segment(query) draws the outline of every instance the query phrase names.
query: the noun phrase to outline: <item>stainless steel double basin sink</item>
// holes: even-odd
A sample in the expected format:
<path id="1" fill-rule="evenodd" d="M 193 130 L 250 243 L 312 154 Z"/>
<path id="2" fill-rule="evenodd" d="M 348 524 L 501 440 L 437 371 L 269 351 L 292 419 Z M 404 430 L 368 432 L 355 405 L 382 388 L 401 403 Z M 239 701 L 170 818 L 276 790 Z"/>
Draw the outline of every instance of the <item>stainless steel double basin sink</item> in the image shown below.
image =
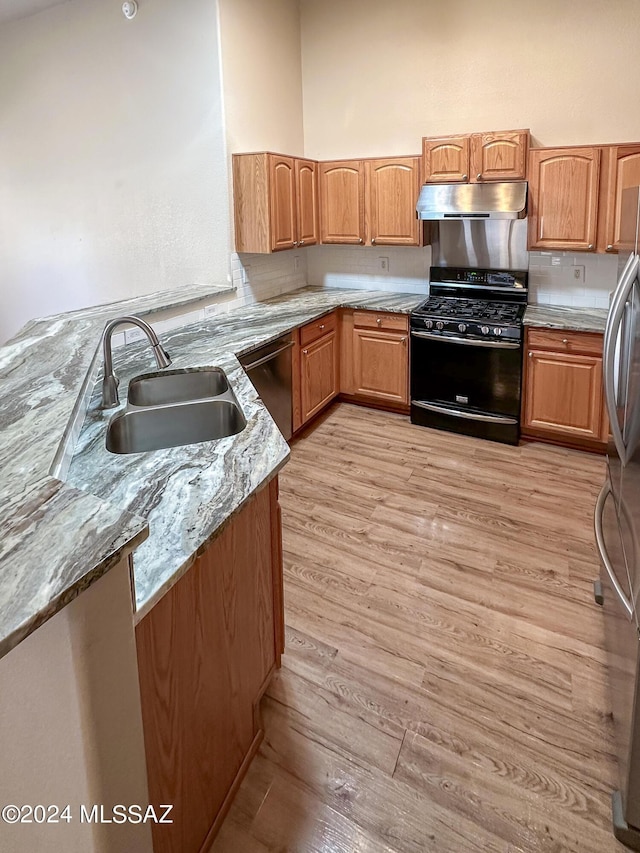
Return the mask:
<path id="1" fill-rule="evenodd" d="M 106 447 L 111 453 L 126 454 L 157 450 L 224 438 L 241 432 L 246 426 L 246 420 L 224 373 L 219 367 L 187 370 L 173 370 L 155 374 L 144 374 L 130 381 L 126 408 L 112 417 L 107 428 Z"/>

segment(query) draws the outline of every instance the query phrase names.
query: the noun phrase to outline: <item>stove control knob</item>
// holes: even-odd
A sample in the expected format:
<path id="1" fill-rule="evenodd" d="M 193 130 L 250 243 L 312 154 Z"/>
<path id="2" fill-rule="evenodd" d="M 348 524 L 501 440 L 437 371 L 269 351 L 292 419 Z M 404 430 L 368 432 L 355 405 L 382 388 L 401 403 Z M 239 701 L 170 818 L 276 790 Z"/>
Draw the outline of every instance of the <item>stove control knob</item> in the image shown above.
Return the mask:
<path id="1" fill-rule="evenodd" d="M 433 326 L 433 321 L 431 320 L 425 320 L 425 326 L 427 329 L 431 329 Z"/>
<path id="2" fill-rule="evenodd" d="M 467 327 L 467 325 L 463 323 L 460 323 L 458 326 L 458 330 L 462 333 L 464 333 L 466 331 Z"/>
<path id="3" fill-rule="evenodd" d="M 489 331 L 489 327 L 485 326 L 482 326 L 480 330 L 482 334 L 488 334 L 490 330 Z"/>
<path id="4" fill-rule="evenodd" d="M 444 323 L 441 321 L 437 321 L 436 323 L 436 327 L 438 330 L 442 330 L 444 327 Z"/>
<path id="5" fill-rule="evenodd" d="M 496 327 L 493 331 L 496 336 L 501 336 L 503 331 L 502 328 Z"/>

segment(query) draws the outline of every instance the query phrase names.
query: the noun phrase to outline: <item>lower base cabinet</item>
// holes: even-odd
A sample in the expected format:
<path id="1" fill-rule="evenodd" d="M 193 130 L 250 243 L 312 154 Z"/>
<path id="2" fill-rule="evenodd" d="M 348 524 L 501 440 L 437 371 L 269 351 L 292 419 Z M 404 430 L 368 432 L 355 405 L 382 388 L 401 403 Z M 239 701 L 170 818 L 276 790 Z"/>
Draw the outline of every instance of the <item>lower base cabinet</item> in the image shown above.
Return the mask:
<path id="1" fill-rule="evenodd" d="M 337 314 L 333 313 L 300 328 L 299 372 L 300 374 L 301 426 L 318 413 L 339 394 L 339 372 Z"/>
<path id="2" fill-rule="evenodd" d="M 603 450 L 608 436 L 608 425 L 604 405 L 602 369 L 602 354 L 603 338 L 601 334 L 529 328 L 527 332 L 527 344 L 525 352 L 522 430 L 524 436 L 550 439 L 564 444 Z"/>
<path id="3" fill-rule="evenodd" d="M 341 392 L 357 401 L 376 403 L 389 408 L 403 410 L 409 407 L 409 339 L 408 316 L 399 314 L 367 311 L 344 311 L 342 319 L 341 360 Z"/>
<path id="4" fill-rule="evenodd" d="M 173 824 L 153 826 L 154 853 L 198 853 L 210 845 L 263 736 L 257 705 L 275 668 L 279 665 L 284 644 L 281 527 L 277 479 L 253 496 L 176 584 L 137 625 L 136 636 L 150 802 L 154 805 L 173 804 Z"/>

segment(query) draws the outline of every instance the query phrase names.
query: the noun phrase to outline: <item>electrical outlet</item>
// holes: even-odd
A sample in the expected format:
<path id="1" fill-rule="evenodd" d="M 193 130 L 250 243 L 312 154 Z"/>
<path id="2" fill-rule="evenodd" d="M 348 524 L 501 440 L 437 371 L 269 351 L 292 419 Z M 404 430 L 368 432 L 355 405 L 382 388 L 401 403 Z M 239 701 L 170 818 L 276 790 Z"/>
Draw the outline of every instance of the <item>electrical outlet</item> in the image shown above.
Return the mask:
<path id="1" fill-rule="evenodd" d="M 561 264 L 561 257 L 557 256 L 552 256 L 551 259 L 551 265 L 554 266 L 560 266 Z"/>
<path id="2" fill-rule="evenodd" d="M 574 268 L 574 280 L 584 283 L 585 279 L 585 266 L 581 265 L 576 265 Z"/>
<path id="3" fill-rule="evenodd" d="M 133 342 L 141 340 L 147 337 L 141 329 L 133 327 L 135 328 L 127 329 L 125 331 L 125 342 L 127 345 Z"/>
<path id="4" fill-rule="evenodd" d="M 248 284 L 249 282 L 249 271 L 251 267 L 248 264 L 242 267 L 242 283 L 244 284 Z"/>
<path id="5" fill-rule="evenodd" d="M 294 271 L 299 273 L 301 265 L 301 260 L 300 256 L 294 256 Z"/>
<path id="6" fill-rule="evenodd" d="M 204 306 L 204 316 L 205 318 L 213 316 L 217 313 L 218 309 L 218 305 L 214 304 Z"/>
<path id="7" fill-rule="evenodd" d="M 378 257 L 378 265 L 379 269 L 383 272 L 389 272 L 389 257 Z"/>

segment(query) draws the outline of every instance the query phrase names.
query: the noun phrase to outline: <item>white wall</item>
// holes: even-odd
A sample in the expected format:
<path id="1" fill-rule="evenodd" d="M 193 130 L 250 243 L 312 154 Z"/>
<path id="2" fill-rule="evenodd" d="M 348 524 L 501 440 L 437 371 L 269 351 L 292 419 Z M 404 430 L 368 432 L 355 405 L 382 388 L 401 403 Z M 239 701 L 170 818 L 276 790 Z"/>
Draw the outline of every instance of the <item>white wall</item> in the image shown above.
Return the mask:
<path id="1" fill-rule="evenodd" d="M 0 805 L 71 805 L 71 822 L 15 824 L 0 821 L 0 850 L 4 853 L 20 853 L 55 850 L 70 853 L 151 853 L 150 825 L 80 823 L 80 805 L 104 804 L 107 816 L 115 803 L 148 805 L 148 797 L 129 570 L 126 558 L 0 660 L 0 753 L 3 762 L 0 777 Z"/>
<path id="2" fill-rule="evenodd" d="M 101 0 L 73 0 L 38 14 L 0 27 L 0 343 L 32 317 L 188 284 L 227 281 L 230 243 L 229 200 L 221 100 L 216 0 L 192 0 L 187 4 L 166 0 L 144 0 L 134 21 L 124 19 L 120 3 Z"/>
<path id="3" fill-rule="evenodd" d="M 517 0 L 369 0 L 301 0 L 305 150 L 307 156 L 325 158 L 419 153 L 422 136 L 496 129 L 530 127 L 535 138 L 544 145 L 640 140 L 640 111 L 636 108 L 640 78 L 640 4 L 635 0 L 539 0 L 533 4 Z"/>

